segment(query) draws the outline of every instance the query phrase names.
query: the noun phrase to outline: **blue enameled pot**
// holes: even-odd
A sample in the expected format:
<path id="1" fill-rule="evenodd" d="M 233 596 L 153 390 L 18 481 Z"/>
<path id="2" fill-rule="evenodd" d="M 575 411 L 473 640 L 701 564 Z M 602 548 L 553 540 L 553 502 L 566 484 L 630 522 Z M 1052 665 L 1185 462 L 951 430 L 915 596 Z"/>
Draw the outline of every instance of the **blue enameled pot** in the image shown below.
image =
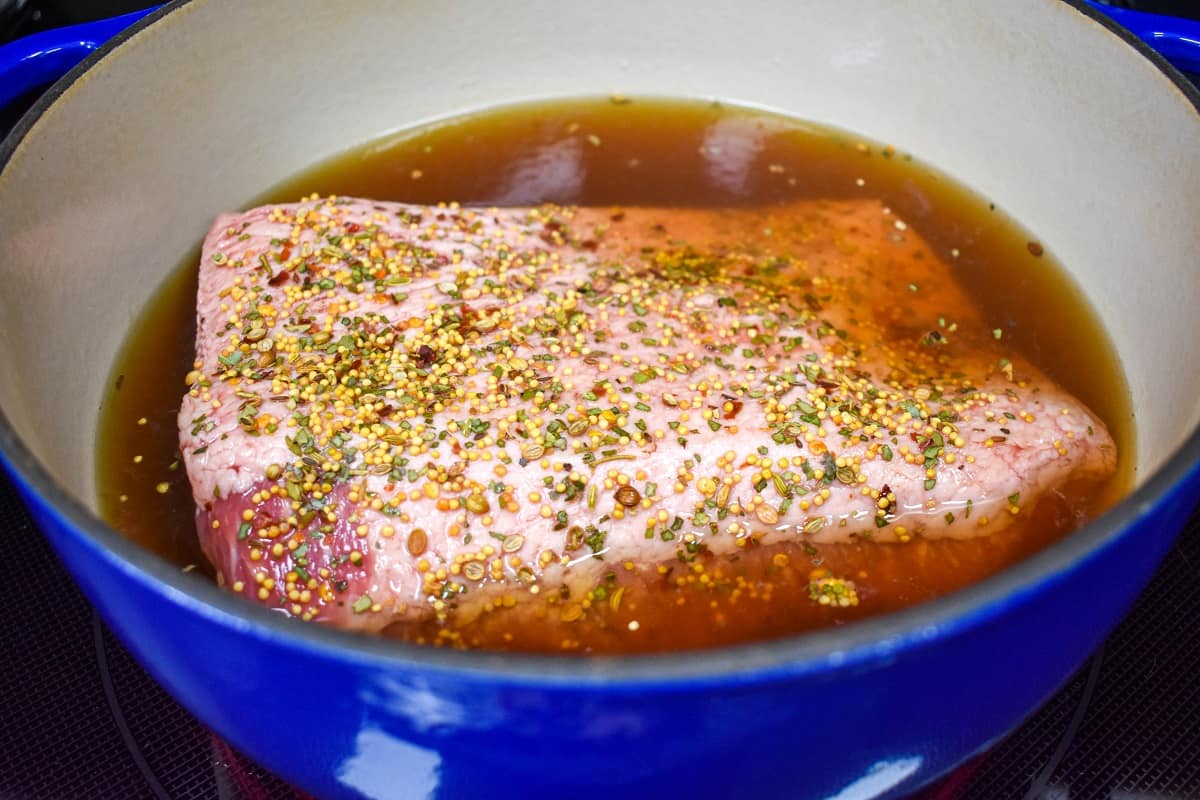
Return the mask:
<path id="1" fill-rule="evenodd" d="M 890 797 L 910 792 L 996 741 L 1051 695 L 1112 629 L 1151 574 L 1197 499 L 1200 403 L 1200 224 L 1200 95 L 1159 56 L 1086 3 L 1053 1 L 759 0 L 741 4 L 632 0 L 592 3 L 269 0 L 189 0 L 108 26 L 0 47 L 0 101 L 34 87 L 131 22 L 42 96 L 0 148 L 0 454 L 43 530 L 105 620 L 156 679 L 204 722 L 270 769 L 320 797 L 397 798 L 515 797 Z M 782 110 L 894 143 L 976 188 L 1039 234 L 1104 319 L 1129 379 L 1137 421 L 1137 489 L 1110 513 L 1017 567 L 937 602 L 833 630 L 738 648 L 655 657 L 579 659 L 433 651 L 298 623 L 247 605 L 124 540 L 97 517 L 94 474 L 97 409 L 109 370 L 132 318 L 215 217 L 315 162 L 381 134 L 472 109 L 539 97 L 620 93 L 711 97 Z M 1192 69 L 1200 36 L 1182 22 L 1127 16 L 1121 19 Z"/>

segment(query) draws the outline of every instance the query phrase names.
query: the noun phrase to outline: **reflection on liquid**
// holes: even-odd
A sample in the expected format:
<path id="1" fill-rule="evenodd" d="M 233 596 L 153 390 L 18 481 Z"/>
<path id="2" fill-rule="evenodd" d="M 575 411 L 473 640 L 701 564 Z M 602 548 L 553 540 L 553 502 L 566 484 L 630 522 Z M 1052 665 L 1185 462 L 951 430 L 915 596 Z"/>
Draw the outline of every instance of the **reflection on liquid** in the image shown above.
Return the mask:
<path id="1" fill-rule="evenodd" d="M 747 183 L 757 158 L 763 148 L 766 131 L 748 120 L 732 117 L 719 119 L 706 130 L 701 150 L 707 174 L 713 184 L 739 197 L 747 193 Z"/>
<path id="2" fill-rule="evenodd" d="M 498 190 L 494 205 L 534 205 L 544 202 L 567 204 L 578 202 L 587 177 L 587 170 L 583 157 L 584 142 L 580 136 L 572 137 L 542 144 L 525 153 L 508 169 Z"/>

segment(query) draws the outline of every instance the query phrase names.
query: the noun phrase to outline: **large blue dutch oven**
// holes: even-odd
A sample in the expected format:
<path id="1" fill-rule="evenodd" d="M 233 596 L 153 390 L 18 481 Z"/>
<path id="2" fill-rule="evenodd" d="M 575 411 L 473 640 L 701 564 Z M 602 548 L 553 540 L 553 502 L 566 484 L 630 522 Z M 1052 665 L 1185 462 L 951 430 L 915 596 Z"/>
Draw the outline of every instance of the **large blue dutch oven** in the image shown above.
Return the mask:
<path id="1" fill-rule="evenodd" d="M 124 30 L 52 87 L 0 147 L 0 452 L 35 517 L 105 620 L 161 683 L 202 720 L 265 765 L 321 797 L 597 796 L 870 798 L 901 795 L 943 773 L 1010 730 L 1055 690 L 1115 625 L 1152 572 L 1196 500 L 1200 414 L 1200 269 L 1200 97 L 1162 58 L 1087 4 L 1054 0 L 980 2 L 764 0 L 736 6 L 714 2 L 461 3 L 190 0 L 161 9 Z M 737 648 L 669 656 L 586 660 L 423 650 L 290 621 L 244 604 L 127 542 L 96 517 L 93 473 L 96 412 L 106 376 L 129 323 L 217 212 L 237 206 L 306 166 L 387 131 L 463 111 L 525 98 L 614 93 L 717 97 L 781 110 L 886 140 L 943 168 L 1031 226 L 1055 252 L 1106 322 L 1129 379 L 1138 426 L 1137 489 L 1103 518 L 1017 567 L 937 602 L 836 630 Z M 47 81 L 133 17 L 0 48 L 0 101 Z M 1200 32 L 1182 22 L 1128 15 L 1122 19 L 1183 66 L 1197 69 Z"/>

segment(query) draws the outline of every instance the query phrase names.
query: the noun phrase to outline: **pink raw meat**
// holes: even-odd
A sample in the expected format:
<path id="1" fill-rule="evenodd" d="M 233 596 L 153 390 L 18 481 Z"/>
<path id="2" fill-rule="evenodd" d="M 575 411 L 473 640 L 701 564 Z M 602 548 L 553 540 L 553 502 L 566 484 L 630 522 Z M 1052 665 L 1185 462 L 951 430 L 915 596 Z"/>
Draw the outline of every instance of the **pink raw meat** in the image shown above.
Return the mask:
<path id="1" fill-rule="evenodd" d="M 946 267 L 920 238 L 874 201 L 806 202 L 772 209 L 714 210 L 423 207 L 365 200 L 315 200 L 220 216 L 203 243 L 195 369 L 179 417 L 182 450 L 195 497 L 200 540 L 227 587 L 290 614 L 372 631 L 398 620 L 471 619 L 485 608 L 544 600 L 589 586 L 616 563 L 636 573 L 702 548 L 718 558 L 735 554 L 750 541 L 819 544 L 857 539 L 883 543 L 998 534 L 1042 493 L 1077 479 L 1100 479 L 1115 471 L 1116 448 L 1100 420 L 993 336 Z"/>

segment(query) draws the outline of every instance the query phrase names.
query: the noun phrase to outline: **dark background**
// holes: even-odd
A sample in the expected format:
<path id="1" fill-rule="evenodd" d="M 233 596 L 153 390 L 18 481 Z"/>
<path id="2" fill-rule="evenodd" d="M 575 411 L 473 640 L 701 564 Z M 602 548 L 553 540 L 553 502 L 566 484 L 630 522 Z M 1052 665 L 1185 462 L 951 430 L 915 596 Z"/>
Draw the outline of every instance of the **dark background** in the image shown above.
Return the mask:
<path id="1" fill-rule="evenodd" d="M 117 643 L 59 565 L 44 539 L 38 534 L 5 477 L 0 472 L 0 526 L 8 568 L 0 590 L 5 598 L 0 621 L 0 800 L 99 798 L 194 800 L 284 800 L 302 797 L 218 740 L 166 695 Z M 1054 698 L 1004 741 L 920 797 L 924 800 L 989 800 L 994 797 L 1033 800 L 1200 800 L 1200 513 L 1195 515 L 1129 617 Z M 0 42 L 45 29 L 130 11 L 149 4 L 135 0 L 0 0 Z M 1200 19 L 1200 0 L 1114 0 L 1113 5 Z M 20 113 L 19 108 L 0 111 L 0 138 Z M 42 625 L 47 607 L 54 609 L 54 626 Z"/>
<path id="2" fill-rule="evenodd" d="M 1178 16 L 1200 19 L 1200 4 L 1195 0 L 1115 0 L 1106 4 L 1110 5 L 1155 13 L 1170 14 Z"/>

